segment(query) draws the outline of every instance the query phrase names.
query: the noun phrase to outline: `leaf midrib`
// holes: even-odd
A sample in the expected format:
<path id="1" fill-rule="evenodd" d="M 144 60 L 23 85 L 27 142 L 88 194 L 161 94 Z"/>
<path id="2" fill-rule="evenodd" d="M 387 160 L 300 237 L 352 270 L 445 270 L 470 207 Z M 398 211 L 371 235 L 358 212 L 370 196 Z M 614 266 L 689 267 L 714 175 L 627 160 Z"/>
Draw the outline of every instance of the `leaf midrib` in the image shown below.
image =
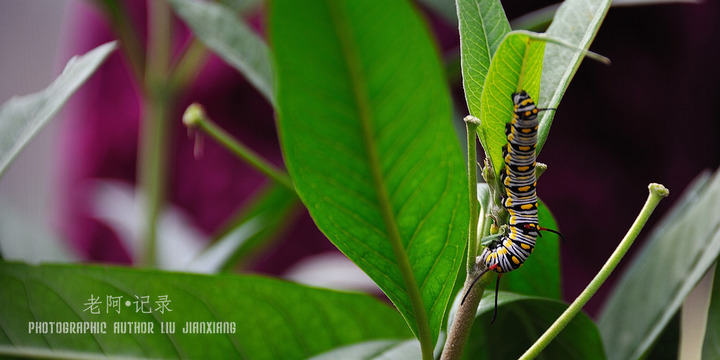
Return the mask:
<path id="1" fill-rule="evenodd" d="M 359 56 L 357 50 L 354 46 L 353 37 L 341 10 L 337 8 L 338 4 L 332 0 L 327 0 L 326 4 L 333 22 L 350 79 L 354 98 L 362 133 L 363 142 L 368 159 L 372 178 L 373 186 L 376 190 L 378 203 L 386 228 L 387 235 L 390 242 L 410 300 L 416 322 L 418 334 L 424 356 L 432 355 L 432 338 L 427 316 L 419 288 L 403 245 L 402 240 L 393 211 L 380 166 L 379 157 L 376 146 L 377 142 L 373 132 L 371 108 L 363 78 L 362 66 L 358 61 Z"/>

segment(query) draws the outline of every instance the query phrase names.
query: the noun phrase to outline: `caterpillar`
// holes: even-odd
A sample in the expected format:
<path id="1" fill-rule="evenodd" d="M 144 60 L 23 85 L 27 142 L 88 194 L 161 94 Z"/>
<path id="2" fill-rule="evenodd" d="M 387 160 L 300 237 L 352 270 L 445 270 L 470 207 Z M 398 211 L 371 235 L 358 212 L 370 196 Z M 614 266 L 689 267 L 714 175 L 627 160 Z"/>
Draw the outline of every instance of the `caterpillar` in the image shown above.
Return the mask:
<path id="1" fill-rule="evenodd" d="M 548 231 L 558 234 L 564 239 L 563 235 L 556 231 L 540 227 L 538 221 L 536 186 L 536 150 L 538 123 L 538 112 L 552 109 L 538 109 L 525 90 L 511 94 L 514 107 L 512 120 L 506 124 L 507 145 L 503 149 L 503 153 L 505 166 L 500 178 L 505 190 L 502 200 L 503 204 L 509 215 L 508 228 L 507 233 L 492 241 L 484 250 L 478 258 L 485 266 L 485 270 L 474 279 L 462 300 L 461 305 L 478 279 L 488 271 L 493 270 L 499 274 L 496 283 L 495 311 L 491 322 L 494 322 L 497 312 L 497 297 L 500 275 L 518 269 L 527 259 L 533 251 L 537 237 L 541 236 L 540 231 Z"/>

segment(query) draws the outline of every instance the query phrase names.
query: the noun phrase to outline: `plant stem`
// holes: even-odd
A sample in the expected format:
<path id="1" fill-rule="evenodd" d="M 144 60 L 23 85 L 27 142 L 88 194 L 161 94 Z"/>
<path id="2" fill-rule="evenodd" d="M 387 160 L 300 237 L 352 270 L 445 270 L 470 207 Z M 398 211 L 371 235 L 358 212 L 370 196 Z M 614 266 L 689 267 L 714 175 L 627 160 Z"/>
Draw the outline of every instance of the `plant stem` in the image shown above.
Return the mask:
<path id="1" fill-rule="evenodd" d="M 657 205 L 663 198 L 669 195 L 669 192 L 663 185 L 653 183 L 649 185 L 649 195 L 647 200 L 640 213 L 631 227 L 616 249 L 598 273 L 584 290 L 552 325 L 546 331 L 519 359 L 535 359 L 540 353 L 564 328 L 581 310 L 586 303 L 597 291 L 617 266 L 632 244 L 642 229 Z"/>
<path id="2" fill-rule="evenodd" d="M 477 309 L 485 289 L 494 277 L 490 276 L 484 276 L 474 284 L 473 291 L 469 292 L 465 301 L 462 305 L 457 307 L 457 311 L 454 316 L 450 330 L 441 355 L 441 360 L 452 360 L 461 359 L 468 338 L 476 317 Z M 462 292 L 463 295 L 468 291 L 475 277 L 469 273 L 465 280 Z M 488 274 L 496 274 L 493 272 L 488 272 Z"/>
<path id="3" fill-rule="evenodd" d="M 180 57 L 180 59 L 173 67 L 171 78 L 169 81 L 170 88 L 175 90 L 184 89 L 196 77 L 199 72 L 200 68 L 204 63 L 208 57 L 208 52 L 206 48 L 201 42 L 194 38 L 193 38 Z"/>
<path id="4" fill-rule="evenodd" d="M 128 62 L 131 71 L 138 83 L 142 83 L 145 69 L 145 65 L 144 61 L 145 51 L 135 30 L 136 28 L 131 22 L 131 18 L 124 7 L 122 2 L 107 0 L 101 0 L 95 2 L 106 15 L 112 31 L 118 39 L 124 55 Z"/>
<path id="5" fill-rule="evenodd" d="M 475 265 L 475 258 L 478 254 L 478 248 L 477 233 L 479 217 L 477 190 L 477 143 L 476 134 L 477 128 L 480 124 L 480 120 L 473 116 L 468 116 L 464 118 L 466 124 L 468 156 L 467 155 L 468 176 L 469 204 L 470 214 L 468 240 L 467 274 L 470 274 Z"/>
<path id="6" fill-rule="evenodd" d="M 144 193 L 145 209 L 144 239 L 146 246 L 144 257 L 142 263 L 147 266 L 154 266 L 156 262 L 156 224 L 164 201 L 165 193 L 167 154 L 167 121 L 171 98 L 167 85 L 169 60 L 170 56 L 171 20 L 170 11 L 165 1 L 148 1 L 148 48 L 145 67 L 144 86 L 144 117 L 141 125 L 139 161 L 139 184 Z"/>
<path id="7" fill-rule="evenodd" d="M 477 159 L 476 132 L 480 122 L 478 118 L 468 115 L 465 119 L 467 133 L 468 163 L 468 181 L 470 218 L 469 223 L 467 264 L 465 281 L 462 292 L 464 294 L 469 290 L 474 278 L 475 262 L 479 250 L 478 233 L 479 212 L 477 190 Z M 474 321 L 478 305 L 487 284 L 480 280 L 476 285 L 476 289 L 468 294 L 464 304 L 457 308 L 441 357 L 442 360 L 460 359 Z M 483 231 L 487 227 L 483 226 Z"/>
<path id="8" fill-rule="evenodd" d="M 202 108 L 199 104 L 192 104 L 187 108 L 183 117 L 183 122 L 188 128 L 195 129 L 199 129 L 219 143 L 232 153 L 245 162 L 277 183 L 284 186 L 290 190 L 295 191 L 294 187 L 290 179 L 286 173 L 265 160 L 252 150 L 243 144 L 239 142 L 209 119 Z"/>

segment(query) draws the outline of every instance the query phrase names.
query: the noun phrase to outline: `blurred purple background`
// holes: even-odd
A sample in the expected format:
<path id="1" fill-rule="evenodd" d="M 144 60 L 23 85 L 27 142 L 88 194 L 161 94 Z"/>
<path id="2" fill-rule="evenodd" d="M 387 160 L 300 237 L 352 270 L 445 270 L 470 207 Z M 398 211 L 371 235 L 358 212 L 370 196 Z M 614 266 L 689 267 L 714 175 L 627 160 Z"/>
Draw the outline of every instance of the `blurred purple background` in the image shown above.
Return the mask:
<path id="1" fill-rule="evenodd" d="M 193 102 L 202 103 L 211 119 L 275 165 L 283 167 L 271 106 L 237 71 L 224 64 L 219 58 L 212 56 L 203 67 L 190 89 L 179 98 L 171 113 L 170 160 L 168 167 L 168 201 L 188 213 L 197 225 L 208 234 L 212 234 L 267 182 L 264 177 L 211 140 L 205 139 L 201 159 L 193 158 L 194 137 L 190 137 L 181 122 L 182 112 Z M 112 229 L 92 216 L 90 206 L 92 189 L 84 184 L 91 178 L 118 179 L 134 184 L 136 177 L 139 123 L 141 114 L 141 95 L 120 52 L 116 52 L 74 97 L 63 126 L 58 164 L 62 164 L 59 173 L 65 175 L 61 196 L 67 197 L 67 201 L 62 201 L 60 224 L 64 234 L 91 261 L 132 263 L 131 255 L 124 251 Z M 307 255 L 335 249 L 315 227 L 307 214 L 303 214 L 291 227 L 286 239 L 254 262 L 252 270 L 278 275 L 295 261 Z M 83 53 L 114 38 L 97 7 L 82 3 L 74 10 L 77 24 L 73 32 L 77 34 L 69 45 L 73 53 Z M 141 36 L 145 36 L 145 1 L 127 1 L 126 5 L 136 21 Z M 173 50 L 176 54 L 188 44 L 190 33 L 180 21 L 175 21 Z M 261 23 L 263 14 L 259 11 L 249 19 L 255 25 Z"/>
<path id="2" fill-rule="evenodd" d="M 720 163 L 720 114 L 716 109 L 720 95 L 720 72 L 716 65 L 719 59 L 717 40 L 720 34 L 720 4 L 709 1 L 697 5 L 683 4 L 611 9 L 591 49 L 613 60 L 610 67 L 588 60 L 582 64 L 557 111 L 552 130 L 539 160 L 549 166 L 538 187 L 540 196 L 552 210 L 568 242 L 561 245 L 565 299 L 573 299 L 594 276 L 629 227 L 647 196 L 647 183 L 659 182 L 671 189 L 671 197 L 660 204 L 643 236 L 665 213 L 695 176 L 705 169 L 716 169 Z M 64 234 L 87 261 L 131 263 L 130 254 L 122 248 L 114 231 L 91 215 L 88 179 L 107 178 L 135 183 L 140 101 L 139 91 L 119 53 L 115 53 L 74 97 L 62 121 L 55 165 L 59 177 L 58 221 Z M 271 107 L 239 74 L 217 58 L 212 56 L 190 89 L 174 106 L 168 201 L 185 210 L 206 234 L 213 234 L 266 180 L 212 141 L 206 140 L 202 159 L 193 159 L 194 141 L 180 123 L 181 114 L 192 101 L 202 103 L 213 120 L 276 165 L 283 166 Z M 277 245 L 262 255 L 250 266 L 250 270 L 278 275 L 307 255 L 334 250 L 304 211 Z M 63 54 L 80 54 L 114 38 L 98 10 L 86 2 L 75 2 L 70 13 L 70 37 Z M 456 51 L 459 42 L 456 27 L 424 8 L 438 37 L 442 53 Z M 510 20 L 541 6 L 537 2 L 505 2 Z M 585 308 L 595 314 L 626 262 Z M 145 26 L 144 1 L 127 1 L 142 33 Z M 187 43 L 188 31 L 178 22 L 175 50 Z M 451 85 L 457 102 L 465 106 L 460 82 Z M 262 29 L 262 11 L 252 15 L 253 23 Z M 630 254 L 638 253 L 643 235 Z"/>

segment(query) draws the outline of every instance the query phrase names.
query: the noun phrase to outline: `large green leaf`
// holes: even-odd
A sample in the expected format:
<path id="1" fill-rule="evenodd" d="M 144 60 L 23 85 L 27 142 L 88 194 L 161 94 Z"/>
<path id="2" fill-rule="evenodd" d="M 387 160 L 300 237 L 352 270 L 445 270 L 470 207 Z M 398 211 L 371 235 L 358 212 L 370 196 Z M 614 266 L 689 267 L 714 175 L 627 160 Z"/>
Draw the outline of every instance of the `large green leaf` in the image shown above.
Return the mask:
<path id="1" fill-rule="evenodd" d="M 720 252 L 720 171 L 709 180 L 705 176 L 694 183 L 670 213 L 650 235 L 646 245 L 640 252 L 621 279 L 606 303 L 598 322 L 610 359 L 640 359 L 655 341 L 681 305 L 687 295 L 712 265 Z"/>
<path id="2" fill-rule="evenodd" d="M 496 0 L 457 0 L 457 16 L 459 20 L 459 29 L 460 37 L 462 76 L 466 102 L 471 115 L 480 118 L 481 114 L 481 97 L 492 58 L 504 37 L 511 29 L 500 2 Z"/>
<path id="3" fill-rule="evenodd" d="M 90 77 L 116 47 L 116 43 L 112 42 L 100 46 L 84 55 L 75 57 L 70 60 L 61 74 L 45 89 L 37 93 L 21 97 L 13 97 L 0 107 L 0 177 L 18 154 L 32 138 L 60 109 L 74 92 Z"/>
<path id="4" fill-rule="evenodd" d="M 556 13 L 553 21 L 546 33 L 551 37 L 562 40 L 581 49 L 587 49 L 594 38 L 610 6 L 611 0 L 565 0 Z M 533 98 L 545 108 L 556 108 L 579 66 L 584 54 L 577 50 L 559 44 L 547 43 L 544 59 L 542 66 L 542 77 L 539 98 Z M 539 153 L 547 138 L 555 112 L 551 111 L 541 112 L 536 152 Z"/>
<path id="5" fill-rule="evenodd" d="M 539 296 L 552 299 L 561 300 L 561 280 L 558 236 L 549 232 L 542 232 L 542 236 L 537 238 L 537 243 L 532 254 L 522 266 L 521 268 L 502 277 L 501 282 L 501 289 L 527 295 Z M 543 202 L 539 200 L 538 209 L 538 218 L 540 226 L 551 229 L 559 229 L 552 215 Z"/>
<path id="6" fill-rule="evenodd" d="M 702 359 L 715 359 L 720 358 L 720 266 L 716 266 L 714 276 L 711 299 L 707 319 L 707 325 L 705 331 L 705 335 L 702 350 Z"/>
<path id="7" fill-rule="evenodd" d="M 218 55 L 226 62 L 243 74 L 270 103 L 274 103 L 273 81 L 271 60 L 267 46 L 253 30 L 230 8 L 221 4 L 192 0 L 168 0 L 174 10 L 188 25 L 192 30 L 195 36 Z"/>
<path id="8" fill-rule="evenodd" d="M 269 26 L 271 43 L 274 48 L 279 131 L 285 160 L 296 189 L 318 226 L 331 241 L 374 280 L 398 308 L 427 350 L 434 345 L 463 255 L 467 233 L 468 211 L 464 161 L 450 122 L 451 107 L 439 60 L 428 30 L 415 9 L 405 1 L 389 1 L 380 6 L 373 2 L 355 1 L 305 1 L 299 8 L 294 1 L 272 1 Z"/>
<path id="9" fill-rule="evenodd" d="M 513 103 L 510 95 L 524 89 L 533 99 L 537 100 L 539 91 L 545 41 L 533 38 L 526 32 L 512 32 L 507 34 L 498 48 L 492 60 L 481 96 L 481 125 L 477 131 L 487 155 L 490 157 L 495 174 L 499 175 L 504 162 L 502 155 L 502 148 L 507 142 L 505 132 L 505 124 L 511 121 L 513 114 Z"/>
<path id="10" fill-rule="evenodd" d="M 494 291 L 486 291 L 478 308 L 476 319 L 463 355 L 463 359 L 490 359 L 495 360 L 518 359 L 555 320 L 567 308 L 567 304 L 554 300 L 520 295 L 512 293 L 499 292 L 497 316 L 494 324 L 490 324 L 494 307 Z M 558 336 L 541 354 L 542 359 L 604 359 L 603 344 L 597 328 L 590 318 L 583 313 L 579 313 Z"/>
<path id="11" fill-rule="evenodd" d="M 111 267 L 46 265 L 36 267 L 19 264 L 0 263 L 0 355 L 64 358 L 97 358 L 106 356 L 128 358 L 194 358 L 303 359 L 336 347 L 365 340 L 385 338 L 407 338 L 411 335 L 401 317 L 394 310 L 369 296 L 317 289 L 264 277 L 228 275 L 206 276 Z M 100 322 L 106 324 L 106 334 L 78 334 L 38 333 L 29 330 L 38 324 L 75 324 L 79 322 Z M 234 323 L 235 331 L 228 334 L 185 334 L 182 330 L 187 322 Z M 116 326 L 127 323 L 152 325 L 153 333 L 113 334 Z M 161 334 L 161 324 L 176 323 L 175 334 Z M 98 314 L 91 314 L 90 297 L 99 298 Z M 118 308 L 108 306 L 107 296 L 120 297 Z M 167 296 L 169 311 L 158 312 L 163 296 Z"/>

